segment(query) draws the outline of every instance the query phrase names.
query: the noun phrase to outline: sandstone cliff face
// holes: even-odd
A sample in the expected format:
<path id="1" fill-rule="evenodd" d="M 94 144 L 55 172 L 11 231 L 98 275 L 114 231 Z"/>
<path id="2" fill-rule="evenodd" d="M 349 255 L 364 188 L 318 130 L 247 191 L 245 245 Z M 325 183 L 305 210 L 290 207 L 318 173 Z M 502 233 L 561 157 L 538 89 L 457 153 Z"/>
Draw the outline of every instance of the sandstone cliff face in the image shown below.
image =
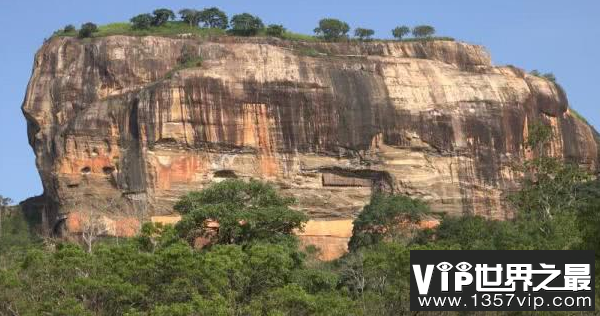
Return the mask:
<path id="1" fill-rule="evenodd" d="M 29 140 L 34 149 L 47 200 L 46 217 L 51 226 L 64 215 L 95 208 L 110 218 L 144 221 L 155 215 L 170 215 L 173 202 L 182 194 L 230 177 L 259 178 L 277 183 L 283 193 L 297 197 L 297 206 L 316 219 L 351 220 L 368 200 L 373 189 L 404 193 L 427 200 L 435 210 L 456 214 L 477 214 L 500 219 L 511 215 L 501 197 L 516 184 L 519 176 L 510 166 L 524 158 L 528 124 L 540 120 L 552 125 L 556 135 L 551 148 L 555 155 L 598 170 L 598 148 L 592 128 L 569 113 L 565 93 L 554 84 L 513 67 L 494 67 L 483 47 L 456 42 L 295 43 L 269 39 L 224 38 L 209 40 L 176 38 L 115 36 L 82 41 L 74 38 L 54 38 L 47 42 L 37 54 L 23 109 L 28 122 Z M 182 58 L 190 54 L 203 57 L 200 67 L 177 70 Z"/>

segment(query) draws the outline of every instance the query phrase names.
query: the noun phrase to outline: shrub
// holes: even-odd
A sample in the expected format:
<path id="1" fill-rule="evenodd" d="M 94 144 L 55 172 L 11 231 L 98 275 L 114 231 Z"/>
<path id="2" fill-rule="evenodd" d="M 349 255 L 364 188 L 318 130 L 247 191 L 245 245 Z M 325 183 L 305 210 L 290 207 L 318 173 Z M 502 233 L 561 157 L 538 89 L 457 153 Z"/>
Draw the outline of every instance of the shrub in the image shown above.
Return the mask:
<path id="1" fill-rule="evenodd" d="M 257 34 L 261 30 L 265 27 L 261 19 L 248 13 L 244 13 L 233 16 L 231 20 L 231 33 L 235 35 L 244 36 L 253 36 Z"/>
<path id="2" fill-rule="evenodd" d="M 412 31 L 413 36 L 418 38 L 429 37 L 430 37 L 435 34 L 435 28 L 431 26 L 427 25 L 418 25 L 420 26 L 415 26 Z"/>
<path id="3" fill-rule="evenodd" d="M 401 39 L 410 33 L 410 28 L 407 26 L 398 26 L 392 30 L 392 33 L 393 37 L 399 40 Z"/>
<path id="4" fill-rule="evenodd" d="M 374 34 L 374 30 L 370 29 L 360 28 L 356 28 L 354 33 L 356 37 L 357 37 L 361 40 L 369 40 Z"/>
<path id="5" fill-rule="evenodd" d="M 179 11 L 181 18 L 181 19 L 189 25 L 192 26 L 198 26 L 198 25 L 200 21 L 200 16 L 201 12 L 193 9 L 183 9 Z"/>
<path id="6" fill-rule="evenodd" d="M 274 37 L 283 37 L 284 33 L 285 35 L 286 30 L 282 25 L 270 24 L 266 29 L 266 35 Z"/>
<path id="7" fill-rule="evenodd" d="M 96 24 L 90 22 L 86 22 L 88 23 L 83 24 L 80 29 L 79 32 L 79 37 L 83 38 L 87 38 L 92 36 L 93 34 L 94 33 L 98 31 L 98 28 Z"/>
<path id="8" fill-rule="evenodd" d="M 168 9 L 162 8 L 154 11 L 153 12 L 152 25 L 155 26 L 161 26 L 165 24 L 170 20 L 171 20 L 175 19 L 175 15 L 173 11 Z"/>
<path id="9" fill-rule="evenodd" d="M 215 7 L 211 7 L 213 8 L 209 8 L 202 10 L 199 14 L 199 21 L 203 23 L 204 27 L 224 29 L 228 28 L 228 18 L 226 13 Z"/>
<path id="10" fill-rule="evenodd" d="M 319 21 L 319 27 L 314 29 L 314 33 L 319 36 L 321 36 L 326 40 L 331 40 L 333 41 L 342 39 L 347 37 L 347 33 L 349 32 L 350 28 L 348 24 L 344 22 L 337 19 L 327 18 Z"/>
<path id="11" fill-rule="evenodd" d="M 63 30 L 64 33 L 68 33 L 75 32 L 76 30 L 75 26 L 71 24 L 67 25 L 66 25 Z"/>
<path id="12" fill-rule="evenodd" d="M 132 24 L 132 28 L 135 29 L 141 30 L 142 29 L 147 29 L 151 27 L 154 19 L 151 14 L 140 14 L 130 19 L 130 21 Z"/>

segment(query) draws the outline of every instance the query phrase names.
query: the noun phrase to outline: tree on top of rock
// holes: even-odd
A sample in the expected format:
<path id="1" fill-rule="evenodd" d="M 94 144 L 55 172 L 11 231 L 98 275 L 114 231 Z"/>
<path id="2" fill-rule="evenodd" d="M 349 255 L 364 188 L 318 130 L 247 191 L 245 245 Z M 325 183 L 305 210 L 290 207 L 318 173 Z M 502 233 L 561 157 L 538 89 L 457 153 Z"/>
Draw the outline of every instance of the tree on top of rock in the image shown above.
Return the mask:
<path id="1" fill-rule="evenodd" d="M 392 30 L 392 33 L 393 37 L 399 40 L 401 39 L 410 33 L 410 28 L 407 26 L 398 26 Z"/>
<path id="2" fill-rule="evenodd" d="M 354 33 L 357 38 L 359 38 L 359 40 L 370 40 L 371 38 L 374 34 L 375 33 L 374 30 L 370 29 L 362 28 L 356 28 Z"/>
<path id="3" fill-rule="evenodd" d="M 231 33 L 235 35 L 244 36 L 253 36 L 259 34 L 257 33 L 265 27 L 261 19 L 248 13 L 244 13 L 242 14 L 234 15 L 231 20 Z"/>
<path id="4" fill-rule="evenodd" d="M 185 22 L 190 26 L 198 26 L 198 25 L 200 21 L 200 16 L 201 12 L 193 9 L 183 9 L 179 11 L 181 18 L 184 22 Z"/>
<path id="5" fill-rule="evenodd" d="M 326 40 L 334 41 L 342 39 L 347 37 L 347 33 L 349 32 L 350 28 L 348 24 L 344 22 L 337 19 L 326 18 L 319 21 L 319 26 L 313 30 L 316 35 L 321 36 Z"/>
<path id="6" fill-rule="evenodd" d="M 175 15 L 173 11 L 168 9 L 162 8 L 154 11 L 153 12 L 154 18 L 153 16 L 152 25 L 155 26 L 161 26 L 165 24 L 170 20 L 171 20 L 175 19 Z"/>
<path id="7" fill-rule="evenodd" d="M 154 19 L 152 15 L 148 14 L 140 14 L 130 19 L 133 28 L 136 29 L 146 29 L 150 28 L 151 25 L 152 27 L 153 19 Z"/>
<path id="8" fill-rule="evenodd" d="M 225 12 L 222 11 L 216 7 L 210 7 L 212 8 L 207 8 L 201 11 L 200 12 L 200 17 L 199 21 L 202 22 L 204 27 L 213 28 L 226 29 L 228 26 L 228 18 Z"/>
<path id="9" fill-rule="evenodd" d="M 413 36 L 419 38 L 430 37 L 436 33 L 435 28 L 431 26 L 427 25 L 418 25 L 420 26 L 415 26 L 412 31 Z"/>

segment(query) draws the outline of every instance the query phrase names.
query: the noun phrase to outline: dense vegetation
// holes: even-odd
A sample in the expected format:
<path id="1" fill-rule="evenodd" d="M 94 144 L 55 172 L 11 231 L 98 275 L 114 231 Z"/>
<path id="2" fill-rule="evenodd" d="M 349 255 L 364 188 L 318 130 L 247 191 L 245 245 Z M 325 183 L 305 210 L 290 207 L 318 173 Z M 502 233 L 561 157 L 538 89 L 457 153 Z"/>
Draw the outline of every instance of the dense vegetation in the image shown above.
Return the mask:
<path id="1" fill-rule="evenodd" d="M 175 207 L 184 217 L 175 227 L 145 224 L 138 237 L 118 242 L 107 240 L 96 243 L 90 253 L 78 244 L 48 239 L 39 240 L 30 234 L 22 214 L 7 206 L 9 201 L 2 197 L 0 240 L 0 315 L 409 315 L 409 262 L 411 249 L 591 249 L 596 251 L 596 286 L 600 285 L 600 183 L 590 180 L 583 170 L 545 155 L 552 134 L 548 126 L 536 124 L 530 129 L 529 147 L 538 157 L 516 167 L 525 174 L 521 189 L 510 196 L 517 211 L 514 221 L 494 221 L 475 216 L 443 217 L 440 225 L 435 229 L 407 231 L 397 223 L 417 223 L 432 212 L 424 202 L 400 195 L 394 196 L 376 194 L 356 220 L 349 254 L 335 262 L 325 263 L 316 260 L 317 249 L 311 247 L 302 250 L 293 234 L 308 218 L 290 207 L 294 201 L 279 195 L 271 185 L 255 181 L 228 180 L 182 197 Z"/>
<path id="2" fill-rule="evenodd" d="M 53 36 L 77 36 L 81 38 L 98 37 L 114 35 L 123 35 L 144 36 L 148 35 L 167 36 L 174 36 L 184 34 L 189 34 L 197 36 L 222 36 L 228 34 L 238 36 L 268 36 L 291 40 L 314 41 L 346 41 L 350 40 L 365 41 L 372 40 L 375 33 L 372 29 L 359 27 L 354 30 L 354 38 L 349 38 L 350 27 L 346 22 L 332 18 L 325 18 L 319 21 L 318 26 L 314 30 L 315 36 L 292 33 L 286 30 L 285 26 L 278 24 L 271 24 L 266 27 L 260 17 L 247 13 L 233 15 L 230 20 L 226 13 L 215 7 L 199 10 L 186 8 L 178 11 L 179 20 L 172 10 L 164 8 L 155 10 L 151 13 L 142 13 L 131 18 L 129 23 L 116 23 L 100 26 L 90 22 L 83 24 L 79 31 L 71 24 L 56 32 Z M 428 25 L 420 25 L 412 28 L 405 26 L 399 26 L 391 31 L 392 36 L 398 40 L 454 40 L 448 37 L 433 37 L 436 28 Z M 405 38 L 410 32 L 414 38 Z"/>

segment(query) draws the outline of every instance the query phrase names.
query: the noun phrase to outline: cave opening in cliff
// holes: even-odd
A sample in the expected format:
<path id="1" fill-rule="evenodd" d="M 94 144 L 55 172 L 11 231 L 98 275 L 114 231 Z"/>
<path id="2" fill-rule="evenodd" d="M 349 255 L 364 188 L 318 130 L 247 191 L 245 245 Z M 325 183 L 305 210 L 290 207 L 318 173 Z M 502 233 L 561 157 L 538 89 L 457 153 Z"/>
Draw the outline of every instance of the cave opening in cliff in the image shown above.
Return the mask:
<path id="1" fill-rule="evenodd" d="M 104 174 L 108 175 L 112 174 L 115 170 L 115 168 L 111 166 L 104 166 L 102 170 Z"/>
<path id="2" fill-rule="evenodd" d="M 219 170 L 214 173 L 214 177 L 217 178 L 237 178 L 237 176 L 233 170 L 229 170 L 225 169 L 226 170 Z"/>

